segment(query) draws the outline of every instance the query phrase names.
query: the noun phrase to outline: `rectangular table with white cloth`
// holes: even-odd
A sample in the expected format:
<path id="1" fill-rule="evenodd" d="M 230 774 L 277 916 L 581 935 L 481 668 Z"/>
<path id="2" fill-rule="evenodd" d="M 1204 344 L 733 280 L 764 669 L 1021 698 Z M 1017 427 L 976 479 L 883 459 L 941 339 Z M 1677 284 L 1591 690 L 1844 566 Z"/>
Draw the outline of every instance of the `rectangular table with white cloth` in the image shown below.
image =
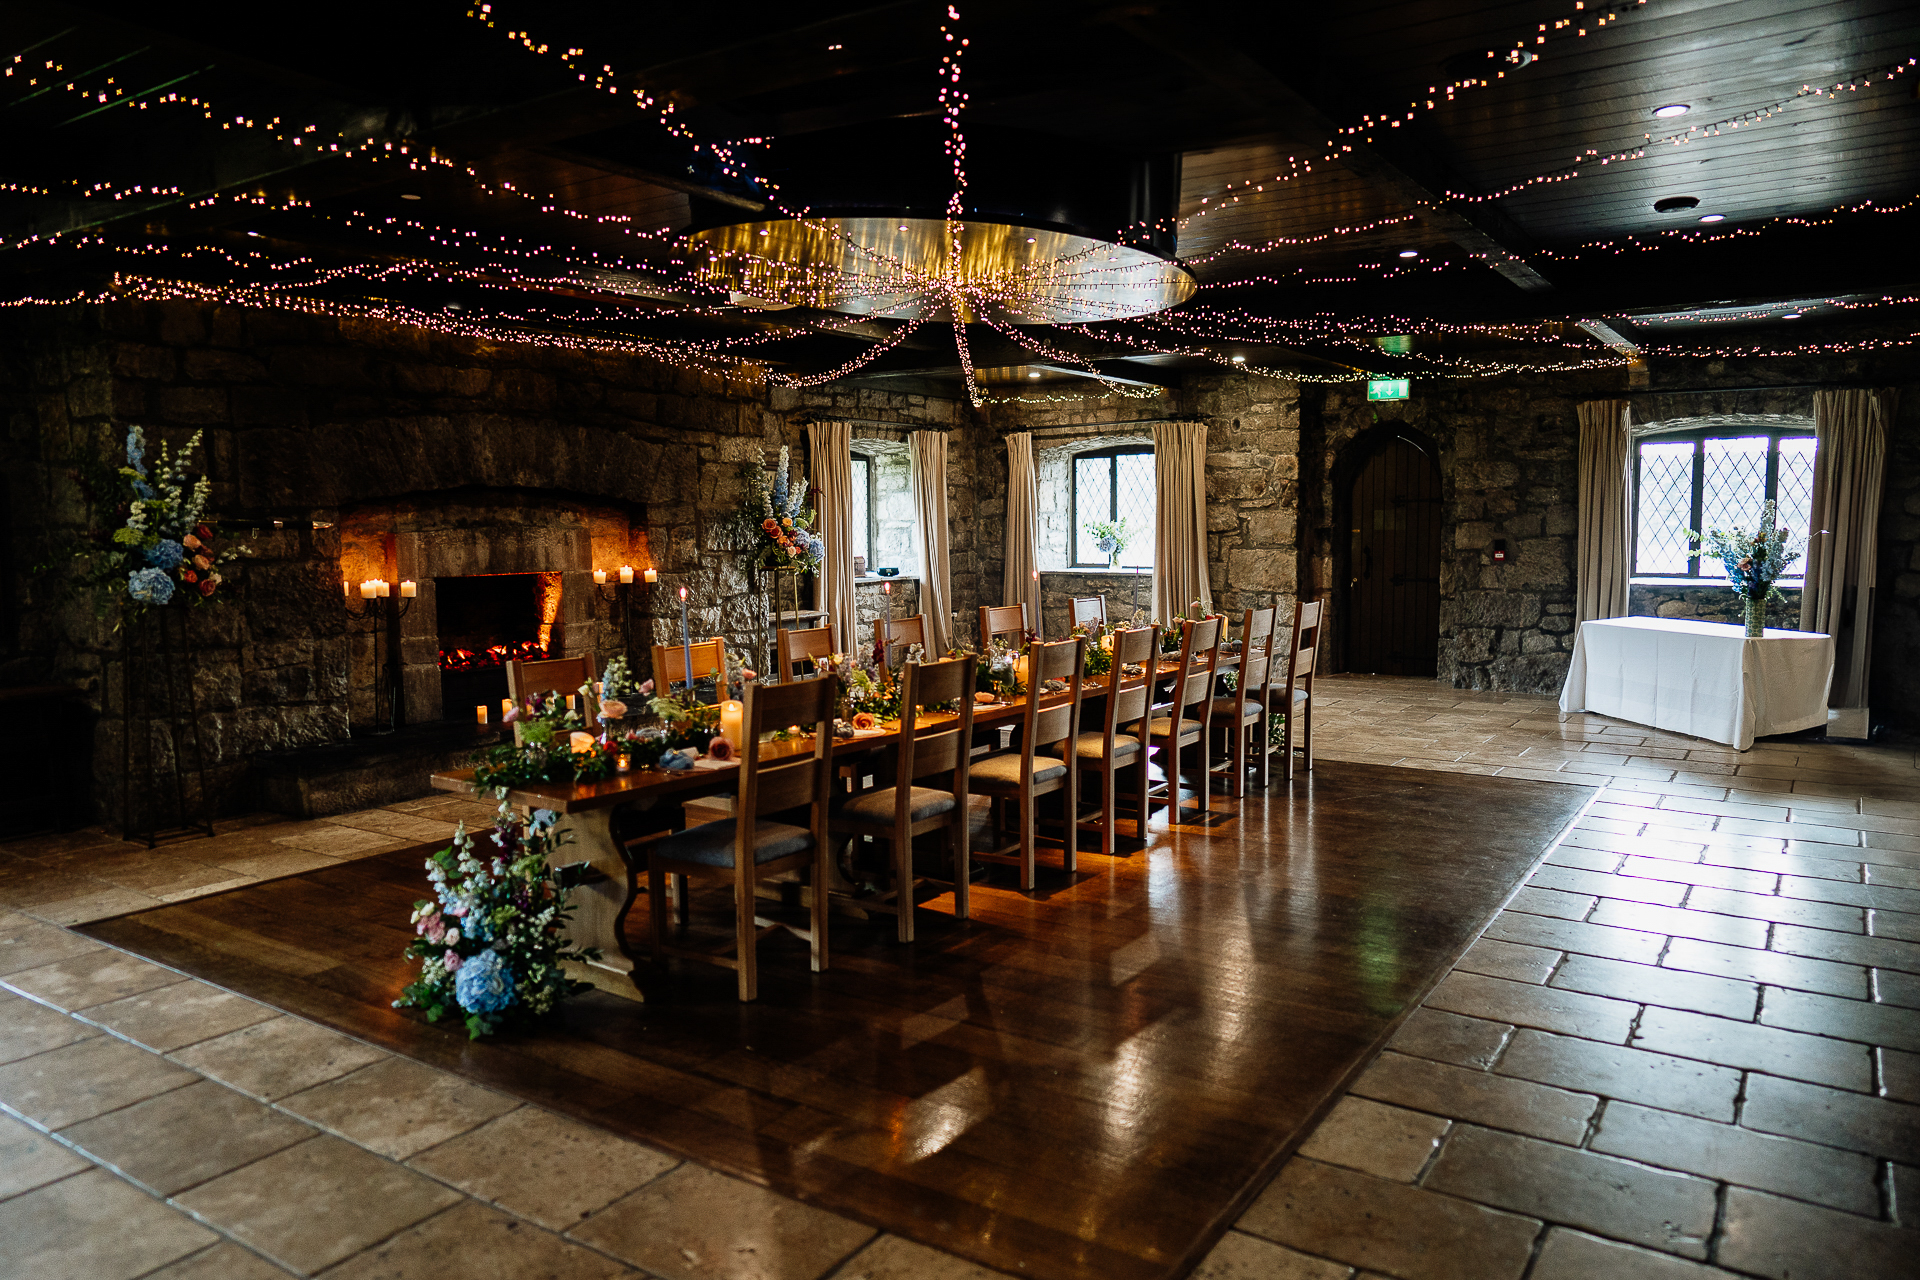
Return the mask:
<path id="1" fill-rule="evenodd" d="M 1627 617 L 1581 622 L 1558 708 L 1564 713 L 1584 711 L 1749 749 L 1756 737 L 1793 732 L 1825 725 L 1835 651 L 1831 635 L 1769 628 L 1761 638 L 1747 638 L 1741 626 L 1669 618 Z"/>

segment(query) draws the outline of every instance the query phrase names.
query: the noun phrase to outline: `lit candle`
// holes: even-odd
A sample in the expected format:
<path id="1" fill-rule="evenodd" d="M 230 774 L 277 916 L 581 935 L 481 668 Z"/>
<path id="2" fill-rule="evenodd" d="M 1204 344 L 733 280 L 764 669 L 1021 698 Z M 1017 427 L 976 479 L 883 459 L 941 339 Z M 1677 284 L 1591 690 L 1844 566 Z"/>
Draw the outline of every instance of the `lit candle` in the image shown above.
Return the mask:
<path id="1" fill-rule="evenodd" d="M 569 743 L 571 754 L 587 754 L 593 751 L 595 744 L 593 735 L 578 731 L 572 731 L 569 736 Z"/>
<path id="2" fill-rule="evenodd" d="M 658 573 L 656 569 L 650 567 L 644 570 L 642 575 L 646 584 L 656 584 L 658 581 Z"/>
<path id="3" fill-rule="evenodd" d="M 683 585 L 678 590 L 682 612 L 683 654 L 683 671 L 689 693 L 692 693 L 694 682 L 691 660 L 690 635 L 688 616 L 688 588 Z"/>
<path id="4" fill-rule="evenodd" d="M 376 580 L 377 594 L 379 598 L 389 598 L 391 591 L 390 584 L 385 580 Z"/>
<path id="5" fill-rule="evenodd" d="M 377 597 L 377 583 L 373 580 L 363 580 L 360 584 L 360 594 L 363 599 L 372 599 Z"/>
<path id="6" fill-rule="evenodd" d="M 489 723 L 489 709 L 485 704 L 481 704 L 476 707 L 476 720 L 478 725 L 486 727 Z"/>
<path id="7" fill-rule="evenodd" d="M 503 715 L 514 707 L 514 702 L 512 698 L 505 698 L 501 703 Z"/>
<path id="8" fill-rule="evenodd" d="M 597 569 L 593 571 L 593 580 L 598 585 L 606 585 L 608 577 L 606 570 Z"/>
<path id="9" fill-rule="evenodd" d="M 349 580 L 343 579 L 343 595 L 351 596 L 352 592 L 352 585 Z"/>
<path id="10" fill-rule="evenodd" d="M 576 695 L 569 694 L 564 697 L 567 711 L 575 711 L 576 701 Z"/>
<path id="11" fill-rule="evenodd" d="M 744 703 L 734 700 L 729 700 L 721 704 L 720 734 L 738 753 L 743 749 L 744 739 Z"/>
<path id="12" fill-rule="evenodd" d="M 417 598 L 417 583 L 412 580 L 403 580 L 400 586 L 400 593 L 402 598 Z"/>
<path id="13" fill-rule="evenodd" d="M 630 772 L 631 764 L 631 757 L 627 754 L 619 754 L 616 759 L 616 771 L 620 773 L 625 773 Z"/>
<path id="14" fill-rule="evenodd" d="M 631 566 L 624 565 L 619 568 L 618 573 L 620 583 L 630 585 L 634 580 L 634 571 Z"/>

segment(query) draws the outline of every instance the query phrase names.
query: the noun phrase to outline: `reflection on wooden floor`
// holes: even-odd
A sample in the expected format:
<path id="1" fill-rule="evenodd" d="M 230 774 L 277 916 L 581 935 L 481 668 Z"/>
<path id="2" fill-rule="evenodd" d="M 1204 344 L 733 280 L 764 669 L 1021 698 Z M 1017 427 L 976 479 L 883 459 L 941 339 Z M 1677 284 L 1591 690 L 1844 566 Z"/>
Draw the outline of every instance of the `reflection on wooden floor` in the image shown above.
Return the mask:
<path id="1" fill-rule="evenodd" d="M 973 921 L 953 921 L 940 897 L 922 911 L 916 944 L 893 944 L 891 920 L 837 924 L 833 970 L 811 976 L 800 944 L 765 946 L 760 1002 L 738 1005 L 731 973 L 694 966 L 651 981 L 646 1006 L 593 992 L 539 1037 L 482 1045 L 388 1007 L 410 974 L 403 958 L 410 904 L 425 893 L 420 850 L 402 851 L 92 925 L 85 932 L 414 1057 L 1008 1272 L 1037 1277 L 1154 1277 L 1183 1274 L 1463 947 L 1592 794 L 1589 788 L 1328 762 L 1286 791 L 1213 804 L 1234 817 L 1205 827 L 1156 828 L 1146 849 L 1110 861 L 1085 852 L 1075 881 L 1056 871 L 1032 897 L 989 885 L 975 891 Z M 644 918 L 628 922 L 629 937 L 644 940 Z"/>

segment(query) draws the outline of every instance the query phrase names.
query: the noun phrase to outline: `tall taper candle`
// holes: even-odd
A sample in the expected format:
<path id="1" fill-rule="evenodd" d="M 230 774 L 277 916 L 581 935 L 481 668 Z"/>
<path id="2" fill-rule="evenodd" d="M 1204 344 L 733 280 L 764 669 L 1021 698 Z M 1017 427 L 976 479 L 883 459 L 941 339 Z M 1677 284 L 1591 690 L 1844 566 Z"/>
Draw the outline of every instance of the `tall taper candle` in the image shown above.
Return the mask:
<path id="1" fill-rule="evenodd" d="M 683 670 L 690 696 L 694 687 L 694 682 L 691 659 L 690 635 L 688 617 L 688 589 L 684 585 L 678 588 L 682 611 L 683 652 Z"/>

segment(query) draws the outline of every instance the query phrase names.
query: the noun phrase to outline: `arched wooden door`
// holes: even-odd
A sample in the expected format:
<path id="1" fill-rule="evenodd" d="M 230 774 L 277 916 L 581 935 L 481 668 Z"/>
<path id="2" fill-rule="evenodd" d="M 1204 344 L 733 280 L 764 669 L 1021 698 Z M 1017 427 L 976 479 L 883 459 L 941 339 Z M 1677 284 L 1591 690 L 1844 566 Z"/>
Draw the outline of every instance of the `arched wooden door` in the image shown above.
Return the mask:
<path id="1" fill-rule="evenodd" d="M 1428 677 L 1437 674 L 1441 508 L 1441 484 L 1437 460 L 1404 436 L 1395 436 L 1373 452 L 1353 479 L 1350 498 L 1350 575 L 1346 629 L 1346 671 Z"/>

